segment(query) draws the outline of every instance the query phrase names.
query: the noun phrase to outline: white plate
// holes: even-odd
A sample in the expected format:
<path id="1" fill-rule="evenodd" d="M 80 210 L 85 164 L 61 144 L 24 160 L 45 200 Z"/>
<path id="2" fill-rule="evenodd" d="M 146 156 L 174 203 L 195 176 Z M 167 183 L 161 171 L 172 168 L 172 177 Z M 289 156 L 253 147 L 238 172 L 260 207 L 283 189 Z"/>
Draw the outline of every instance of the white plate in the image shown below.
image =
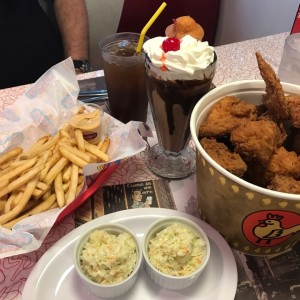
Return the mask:
<path id="1" fill-rule="evenodd" d="M 139 238 L 142 239 L 145 231 L 149 225 L 158 219 L 169 216 L 180 216 L 185 217 L 199 224 L 206 233 L 209 238 L 211 245 L 211 256 L 208 265 L 196 283 L 186 289 L 179 291 L 171 291 L 163 289 L 158 286 L 149 278 L 144 269 L 141 269 L 136 285 L 126 294 L 116 299 L 144 300 L 163 299 L 181 300 L 188 299 L 215 300 L 219 299 L 226 300 L 233 300 L 235 295 L 237 286 L 237 269 L 235 260 L 231 249 L 221 235 L 209 225 L 199 219 L 188 214 L 169 209 L 153 208 L 140 208 L 138 209 L 131 209 L 109 214 L 84 224 L 74 230 L 62 238 L 45 253 L 37 263 L 28 278 L 23 291 L 22 299 L 27 300 L 48 300 L 61 299 L 80 300 L 84 299 L 91 300 L 98 300 L 102 298 L 97 298 L 88 293 L 75 272 L 72 259 L 74 245 L 78 237 L 94 225 L 109 222 L 122 224 L 126 226 L 136 233 Z"/>

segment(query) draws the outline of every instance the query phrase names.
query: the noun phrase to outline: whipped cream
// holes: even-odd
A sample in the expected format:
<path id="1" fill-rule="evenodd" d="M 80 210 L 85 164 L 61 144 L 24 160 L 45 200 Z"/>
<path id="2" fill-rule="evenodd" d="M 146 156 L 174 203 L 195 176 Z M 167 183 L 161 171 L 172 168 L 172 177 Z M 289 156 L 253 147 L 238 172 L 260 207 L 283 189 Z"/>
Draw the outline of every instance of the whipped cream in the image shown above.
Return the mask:
<path id="1" fill-rule="evenodd" d="M 199 41 L 189 35 L 185 35 L 180 41 L 180 49 L 176 51 L 169 51 L 165 53 L 162 48 L 162 43 L 168 37 L 156 37 L 148 40 L 144 43 L 143 48 L 144 51 L 147 55 L 148 63 L 148 67 L 164 80 L 177 80 L 175 79 L 186 80 L 197 79 L 201 80 L 213 76 L 214 68 L 208 68 L 214 61 L 214 47 L 209 46 L 208 42 Z"/>

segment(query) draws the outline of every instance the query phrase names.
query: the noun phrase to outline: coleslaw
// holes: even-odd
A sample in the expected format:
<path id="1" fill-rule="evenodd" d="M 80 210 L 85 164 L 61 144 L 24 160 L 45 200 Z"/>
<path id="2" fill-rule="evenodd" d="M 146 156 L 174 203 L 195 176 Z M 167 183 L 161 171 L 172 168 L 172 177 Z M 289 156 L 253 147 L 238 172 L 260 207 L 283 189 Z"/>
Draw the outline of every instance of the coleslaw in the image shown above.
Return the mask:
<path id="1" fill-rule="evenodd" d="M 166 227 L 151 238 L 148 247 L 148 257 L 153 266 L 161 272 L 173 276 L 185 276 L 190 274 L 196 270 L 201 264 L 205 256 L 206 250 L 206 243 L 196 232 L 186 225 L 176 222 Z"/>
<path id="2" fill-rule="evenodd" d="M 128 232 L 123 232 L 117 235 L 108 233 L 104 230 L 99 229 L 92 232 L 89 236 L 83 247 L 80 257 L 80 265 L 82 270 L 87 277 L 93 281 L 101 284 L 108 285 L 115 284 L 124 281 L 133 271 L 137 261 L 137 250 L 135 242 L 132 236 Z"/>

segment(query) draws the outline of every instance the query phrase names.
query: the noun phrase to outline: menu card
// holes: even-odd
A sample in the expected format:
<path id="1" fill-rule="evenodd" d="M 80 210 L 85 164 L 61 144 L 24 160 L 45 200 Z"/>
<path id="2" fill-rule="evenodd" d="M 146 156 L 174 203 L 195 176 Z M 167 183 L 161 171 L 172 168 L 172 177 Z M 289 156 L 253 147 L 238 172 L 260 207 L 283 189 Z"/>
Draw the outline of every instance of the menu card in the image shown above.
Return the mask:
<path id="1" fill-rule="evenodd" d="M 101 187 L 98 191 L 93 194 L 91 198 L 87 201 L 75 211 L 75 223 L 77 228 L 84 223 L 104 215 L 122 210 L 140 208 L 148 208 L 155 207 L 172 209 L 176 209 L 174 199 L 168 181 L 164 179 L 157 179 L 155 180 L 151 180 L 139 182 L 135 182 L 117 185 L 105 186 Z"/>

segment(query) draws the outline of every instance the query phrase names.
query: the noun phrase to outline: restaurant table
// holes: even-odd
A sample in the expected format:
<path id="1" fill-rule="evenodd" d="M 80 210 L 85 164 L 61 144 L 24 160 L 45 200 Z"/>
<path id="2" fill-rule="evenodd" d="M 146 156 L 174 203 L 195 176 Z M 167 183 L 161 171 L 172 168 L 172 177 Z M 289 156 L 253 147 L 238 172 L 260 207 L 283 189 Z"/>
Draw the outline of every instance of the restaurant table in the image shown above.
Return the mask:
<path id="1" fill-rule="evenodd" d="M 215 47 L 218 60 L 216 74 L 213 83 L 217 86 L 226 83 L 238 80 L 251 79 L 261 79 L 256 61 L 255 52 L 259 51 L 263 56 L 272 66 L 276 72 L 279 64 L 285 39 L 288 35 L 288 32 L 274 35 Z M 52 228 L 40 248 L 34 252 L 6 258 L 0 260 L 0 299 L 21 299 L 22 291 L 25 283 L 31 271 L 36 263 L 49 248 L 62 237 L 75 228 L 74 214 L 70 215 Z M 158 178 L 148 170 L 143 159 L 145 154 L 141 153 L 121 163 L 105 184 L 110 185 L 150 180 Z M 177 210 L 183 212 L 199 217 L 197 206 L 196 181 L 195 174 L 185 179 L 170 181 L 170 186 L 174 199 Z M 21 95 L 25 92 L 28 86 L 21 86 L 3 90 L 0 90 L 0 111 L 12 103 Z M 103 76 L 103 71 L 95 71 L 85 74 L 77 75 L 79 80 Z M 239 283 L 243 280 L 239 278 Z"/>

